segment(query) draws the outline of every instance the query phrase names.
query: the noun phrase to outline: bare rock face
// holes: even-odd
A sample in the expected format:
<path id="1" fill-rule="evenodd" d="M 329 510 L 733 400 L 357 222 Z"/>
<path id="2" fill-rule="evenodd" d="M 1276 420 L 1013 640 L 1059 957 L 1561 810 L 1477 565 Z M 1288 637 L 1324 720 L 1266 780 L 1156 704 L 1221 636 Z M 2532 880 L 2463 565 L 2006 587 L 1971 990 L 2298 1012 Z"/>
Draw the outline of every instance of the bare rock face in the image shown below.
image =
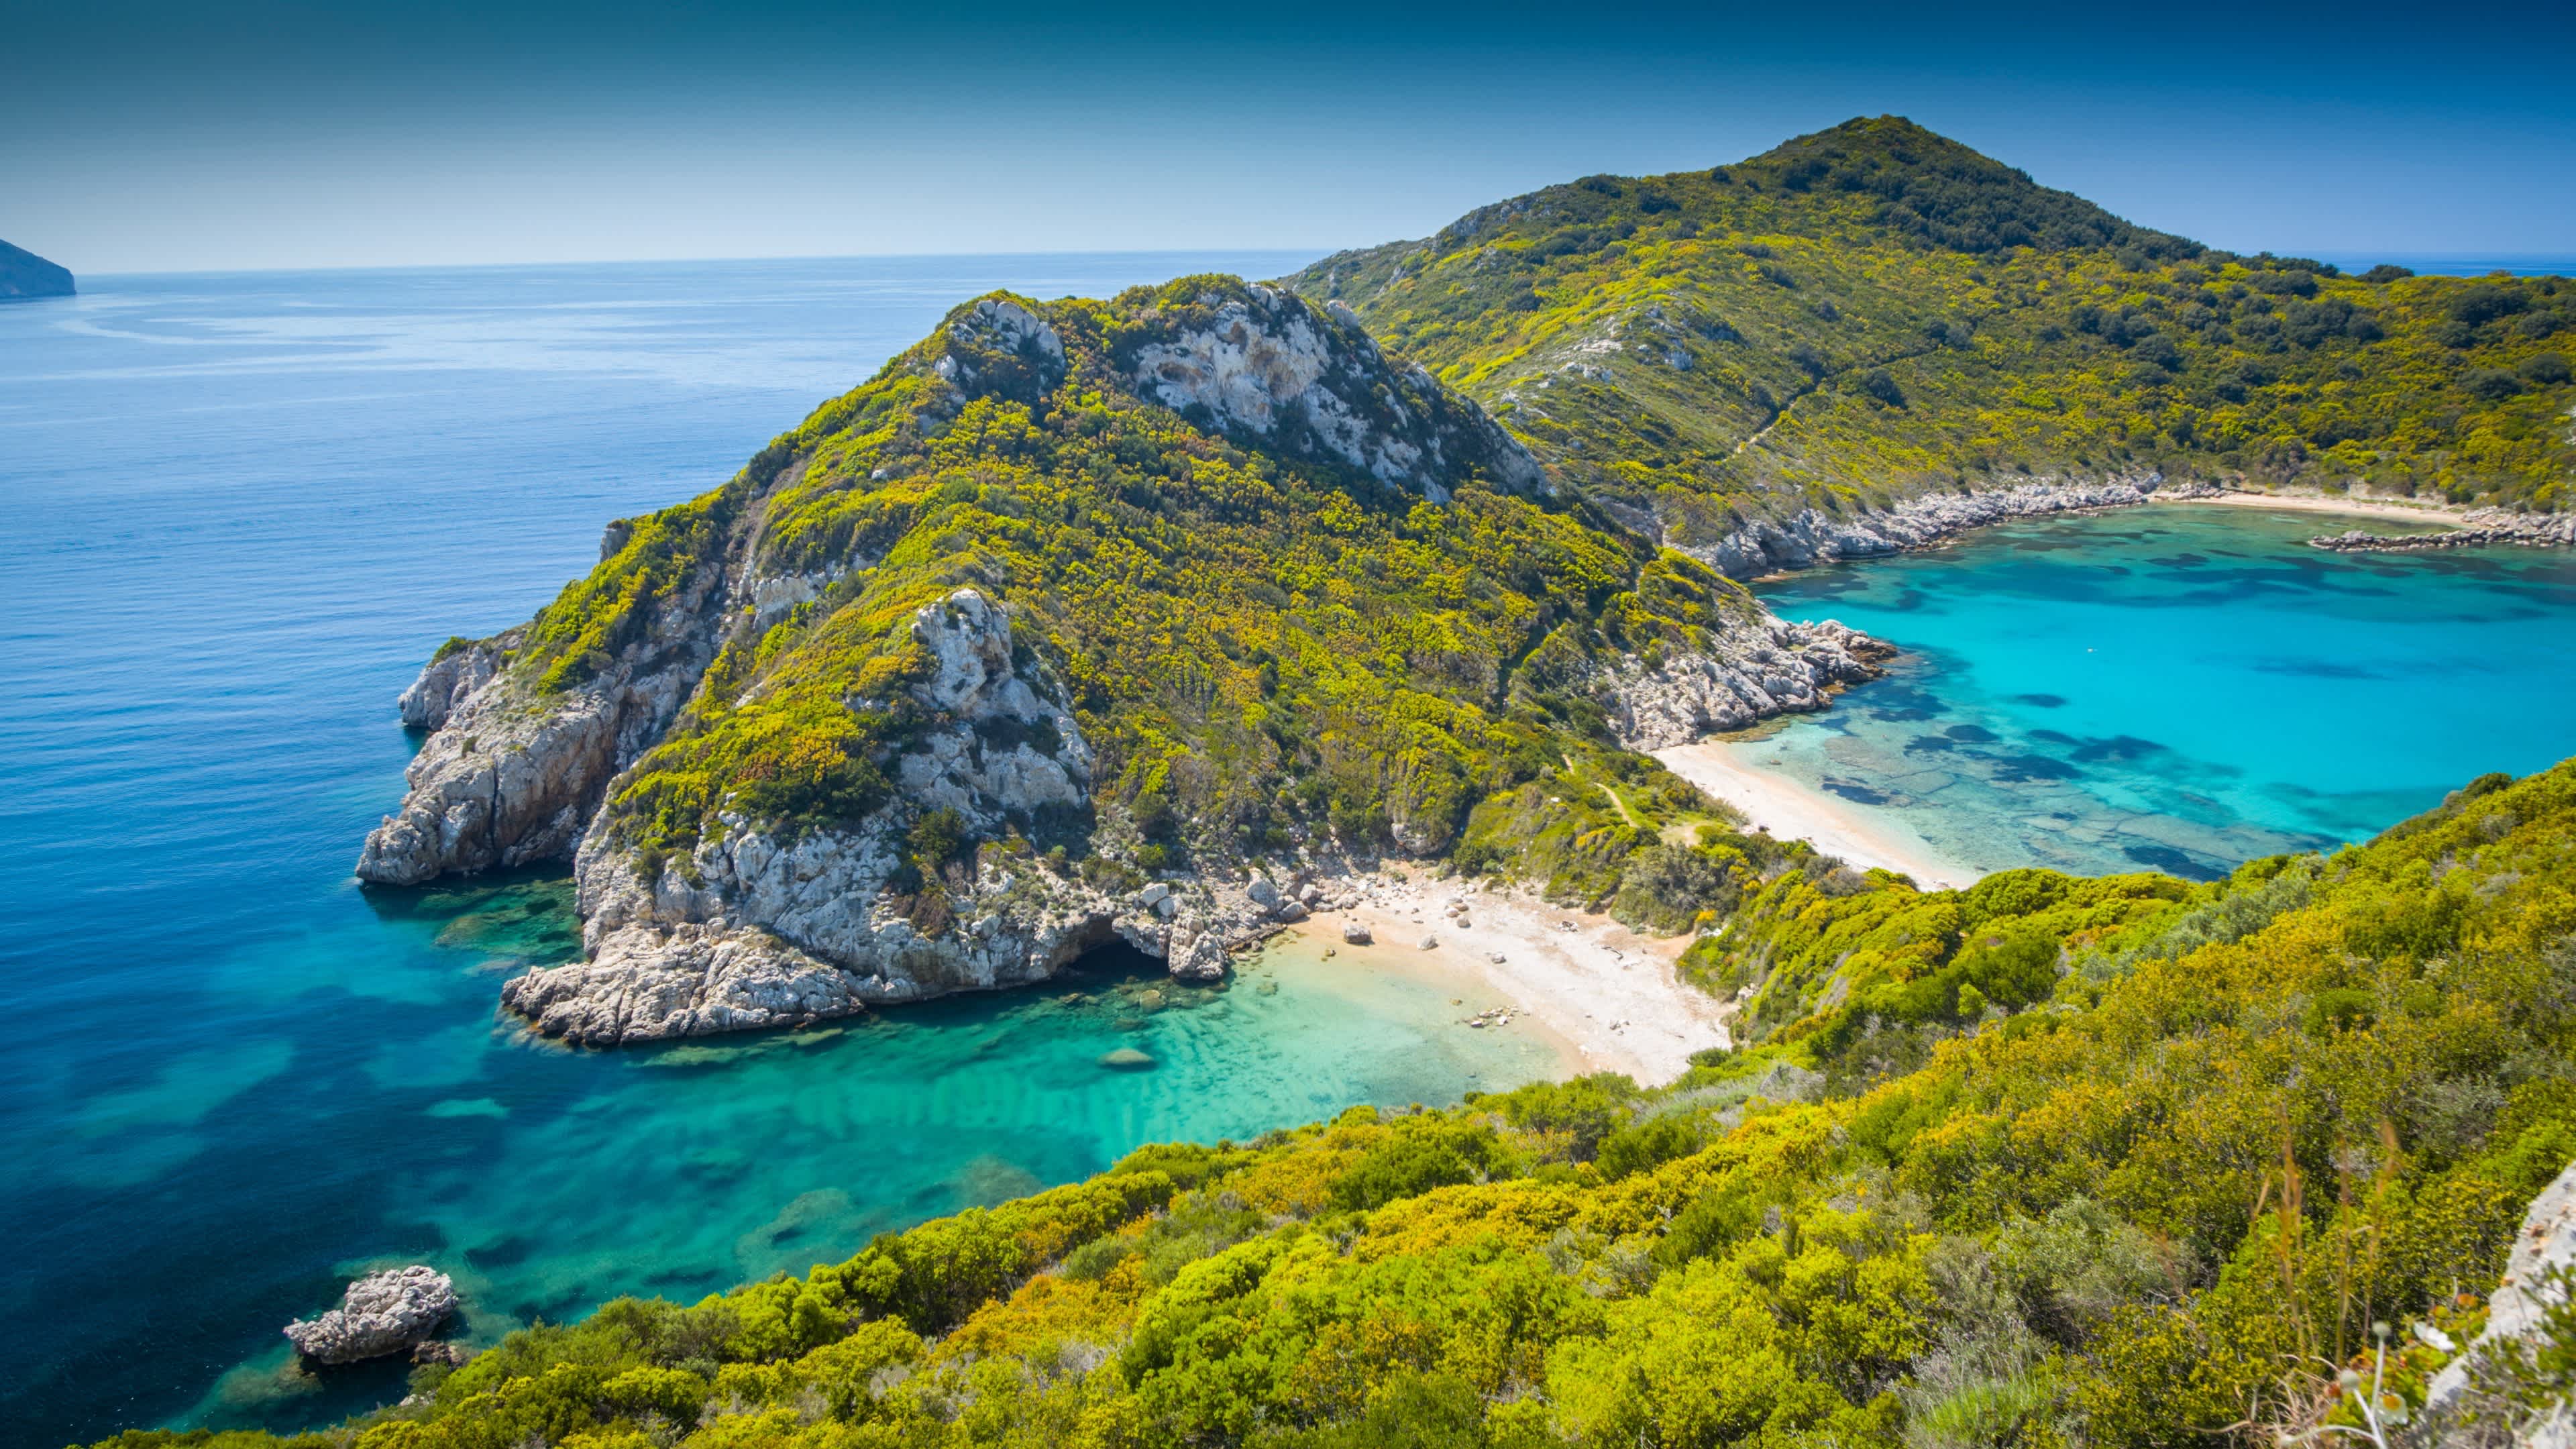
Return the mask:
<path id="1" fill-rule="evenodd" d="M 1739 579 L 1855 558 L 1881 556 L 1924 546 L 1955 532 L 2019 518 L 2136 505 L 2148 501 L 2162 483 L 2160 474 L 2136 479 L 2095 482 L 2040 480 L 2008 488 L 1965 493 L 1931 493 L 1905 499 L 1890 509 L 1840 517 L 1809 508 L 1783 521 L 1756 520 L 1710 547 L 1676 546 L 1722 573 Z"/>
<path id="2" fill-rule="evenodd" d="M 1767 717 L 1826 709 L 1833 690 L 1880 676 L 1879 663 L 1896 652 L 1887 645 L 1831 620 L 1808 624 L 1780 620 L 1765 611 L 1729 624 L 1704 652 L 1674 654 L 1653 665 L 1632 657 L 1594 682 L 1595 695 L 1609 708 L 1611 729 L 1624 747 L 1644 752 L 1690 742 L 1709 734 L 1745 728 Z"/>
<path id="3" fill-rule="evenodd" d="M 521 631 L 515 630 L 491 640 L 478 641 L 434 658 L 415 682 L 402 693 L 397 702 L 398 712 L 405 726 L 431 730 L 442 728 L 456 710 L 492 681 L 500 671 L 504 652 L 515 646 Z"/>
<path id="4" fill-rule="evenodd" d="M 2500 1357 L 2527 1353 L 2540 1346 L 2545 1311 L 2565 1298 L 2560 1274 L 2576 1273 L 2576 1165 L 2572 1165 L 2535 1198 L 2515 1239 L 2501 1285 L 2490 1299 L 2488 1321 L 2481 1335 L 2427 1387 L 2426 1419 L 2432 1431 L 2424 1441 L 2445 1445 L 2501 1443 L 2502 1435 L 2478 1433 L 2467 1411 L 2482 1410 L 2492 1416 L 2493 1407 L 2478 1402 L 2483 1396 L 2480 1382 Z M 2509 1441 L 2519 1449 L 2569 1449 L 2576 1444 L 2576 1406 L 2561 1401 L 2552 1411 L 2513 1427 Z"/>
<path id="5" fill-rule="evenodd" d="M 1247 900 L 1209 883 L 1158 884 L 1125 900 L 1051 872 L 1030 857 L 992 858 L 939 884 L 947 917 L 924 922 L 914 899 L 892 889 L 904 867 L 904 834 L 923 811 L 955 809 L 977 839 L 1039 833 L 1047 817 L 1089 816 L 1093 758 L 1060 684 L 1040 666 L 1014 657 L 1008 613 L 971 588 L 919 610 L 910 626 L 932 667 L 911 692 L 932 720 L 891 766 L 898 798 L 858 825 L 780 836 L 736 816 L 686 860 L 648 868 L 609 832 L 585 839 L 576 866 L 588 959 L 532 972 L 505 985 L 502 1001 L 548 1035 L 587 1045 L 634 1043 L 847 1017 L 876 1006 L 1041 982 L 1089 948 L 1123 938 L 1188 980 L 1221 977 L 1227 950 L 1262 914 Z"/>
<path id="6" fill-rule="evenodd" d="M 501 672 L 501 654 L 517 642 L 515 633 L 446 654 L 429 665 L 400 701 L 404 721 L 435 731 L 406 770 L 408 792 L 400 809 L 369 834 L 355 870 L 360 879 L 379 884 L 416 885 L 443 874 L 521 865 L 571 856 L 611 779 L 659 739 L 715 654 L 708 605 L 721 594 L 719 571 L 708 569 L 664 605 L 652 628 L 590 681 L 555 696 L 540 695 L 515 676 Z"/>
<path id="7" fill-rule="evenodd" d="M 942 350 L 931 371 L 967 396 L 992 395 L 1030 402 L 1062 382 L 1068 364 L 1061 336 L 1054 326 L 1016 300 L 1005 296 L 983 298 L 954 312 L 939 339 Z"/>
<path id="8" fill-rule="evenodd" d="M 324 1364 L 342 1364 L 407 1352 L 431 1340 L 437 1327 L 456 1311 L 459 1301 L 449 1277 L 421 1264 L 360 1277 L 346 1288 L 342 1306 L 310 1319 L 288 1324 L 283 1331 L 301 1355 Z"/>
<path id="9" fill-rule="evenodd" d="M 1129 367 L 1139 395 L 1229 431 L 1251 434 L 1293 452 L 1335 462 L 1442 503 L 1469 470 L 1481 471 L 1496 487 L 1528 494 L 1548 490 L 1547 474 L 1533 455 L 1474 404 L 1447 391 L 1418 366 L 1388 360 L 1344 308 L 1339 314 L 1318 311 L 1288 292 L 1255 284 L 1238 295 L 1211 295 L 1200 300 L 1205 322 L 1183 325 L 1137 348 Z"/>

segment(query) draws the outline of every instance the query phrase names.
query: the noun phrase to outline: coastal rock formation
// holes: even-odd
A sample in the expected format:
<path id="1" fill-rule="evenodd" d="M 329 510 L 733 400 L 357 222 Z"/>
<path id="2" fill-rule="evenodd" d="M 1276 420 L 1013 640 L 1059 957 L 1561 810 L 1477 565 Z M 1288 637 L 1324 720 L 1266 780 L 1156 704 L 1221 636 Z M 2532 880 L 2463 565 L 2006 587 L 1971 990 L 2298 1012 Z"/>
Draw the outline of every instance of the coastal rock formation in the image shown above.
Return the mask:
<path id="1" fill-rule="evenodd" d="M 1552 687 L 1591 688 L 1632 741 L 1663 741 L 1824 703 L 1828 689 L 1869 676 L 1870 644 L 1836 625 L 1787 625 L 1695 569 L 1652 615 L 1690 645 L 1631 658 L 1570 601 L 1635 555 L 1530 502 L 1551 491 L 1546 470 L 1472 403 L 1382 352 L 1344 315 L 1228 278 L 1193 278 L 1101 310 L 994 295 L 956 309 L 936 332 L 699 501 L 608 526 L 598 567 L 524 627 L 443 647 L 399 702 L 405 724 L 428 731 L 400 809 L 369 834 L 356 873 L 383 885 L 571 857 L 584 926 L 582 959 L 533 969 L 503 987 L 502 1003 L 551 1038 L 601 1046 L 812 1023 L 951 993 L 1034 984 L 1098 945 L 1123 940 L 1185 980 L 1219 979 L 1232 950 L 1327 906 L 1306 877 L 1252 867 L 1282 839 L 1331 849 L 1338 822 L 1254 817 L 1295 808 L 1271 785 L 1202 820 L 1172 801 L 1183 789 L 1209 801 L 1237 768 L 1273 769 L 1294 744 L 1274 711 L 1317 707 L 1280 678 L 1287 643 L 1254 643 L 1292 604 L 1268 576 L 1194 593 L 1275 539 L 1295 544 L 1317 498 L 1348 508 L 1317 552 L 1373 598 L 1450 524 L 1416 520 L 1426 502 L 1530 540 L 1438 585 L 1465 589 L 1457 632 L 1364 663 L 1413 693 L 1500 690 L 1536 619 L 1555 635 Z M 1468 798 L 1444 756 L 1386 777 L 1363 815 L 1367 848 L 1431 856 L 1454 842 Z M 1197 487 L 1204 468 L 1228 490 L 1189 503 L 1274 530 L 1233 556 L 1200 556 L 1159 495 Z M 1206 605 L 1231 597 L 1228 635 L 1131 650 L 1131 622 L 1163 609 L 1155 640 L 1181 639 Z M 1358 760 L 1383 747 L 1375 720 L 1353 718 L 1328 747 Z M 1074 628 L 1055 573 L 1117 606 Z M 1497 587 L 1549 603 L 1472 619 Z M 1118 731 L 1111 763 L 1085 731 L 1101 720 Z M 1453 550 L 1499 548 L 1462 528 Z M 1223 758 L 1190 741 L 1221 728 Z"/>
<path id="2" fill-rule="evenodd" d="M 2360 530 L 2311 538 L 2309 546 L 2333 552 L 2407 552 L 2510 545 L 2542 547 L 2576 547 L 2576 513 L 2541 514 L 2493 508 L 2473 510 L 2461 518 L 2459 527 L 2443 533 L 2408 535 L 2383 535 Z"/>
<path id="3" fill-rule="evenodd" d="M 75 295 L 74 275 L 66 268 L 16 246 L 0 240 L 0 301 Z"/>
<path id="4" fill-rule="evenodd" d="M 721 604 L 721 573 L 701 568 L 665 602 L 648 627 L 587 682 L 550 696 L 502 668 L 503 659 L 524 642 L 523 630 L 441 653 L 399 700 L 403 722 L 434 731 L 405 772 L 409 789 L 401 809 L 370 832 L 355 870 L 360 879 L 378 884 L 413 885 L 446 874 L 522 865 L 571 855 L 612 778 L 662 736 L 715 653 L 711 616 Z"/>
<path id="5" fill-rule="evenodd" d="M 1807 508 L 1780 522 L 1757 519 L 1708 547 L 1676 546 L 1730 577 L 1740 579 L 1856 558 L 1882 556 L 1925 546 L 1953 533 L 2015 519 L 2143 504 L 2159 492 L 2162 476 L 2151 474 L 2141 478 L 2086 481 L 2039 480 L 2005 488 L 1968 492 L 1923 494 L 1901 500 L 1891 508 L 1838 516 Z M 2188 492 L 2166 488 L 2163 497 L 2195 496 L 2213 489 L 2199 488 Z"/>
<path id="6" fill-rule="evenodd" d="M 282 1331 L 302 1356 L 330 1366 L 407 1352 L 431 1340 L 437 1327 L 457 1310 L 459 1301 L 449 1277 L 421 1264 L 367 1275 L 349 1283 L 341 1306 L 311 1319 L 288 1324 Z"/>
<path id="7" fill-rule="evenodd" d="M 1417 364 L 1393 365 L 1348 314 L 1317 311 L 1276 288 L 1255 285 L 1237 296 L 1205 298 L 1202 320 L 1192 319 L 1135 348 L 1130 371 L 1139 393 L 1192 417 L 1206 417 L 1221 429 L 1265 439 L 1292 455 L 1328 459 L 1444 503 L 1451 479 L 1471 468 L 1512 492 L 1545 492 L 1546 472 L 1526 448 L 1477 408 L 1449 392 Z"/>
<path id="8" fill-rule="evenodd" d="M 1644 752 L 1686 743 L 1713 733 L 1742 729 L 1775 715 L 1824 709 L 1835 689 L 1879 677 L 1881 662 L 1894 656 L 1894 648 L 1831 620 L 1810 624 L 1785 621 L 1765 613 L 1716 635 L 1709 651 L 1672 654 L 1653 664 L 1631 656 L 1597 678 L 1593 691 L 1609 710 L 1609 726 L 1624 747 Z"/>
<path id="9" fill-rule="evenodd" d="M 908 694 L 923 720 L 895 768 L 899 796 L 859 823 L 784 834 L 735 815 L 683 860 L 647 860 L 612 830 L 585 840 L 576 867 L 588 960 L 533 972 L 506 984 L 502 1000 L 548 1035 L 599 1046 L 843 1018 L 875 1006 L 1039 982 L 1091 947 L 1122 937 L 1188 980 L 1222 976 L 1226 948 L 1267 913 L 1247 897 L 1205 882 L 1179 889 L 1159 882 L 1125 902 L 1017 858 L 953 867 L 946 879 L 905 890 L 906 828 L 926 811 L 954 810 L 965 835 L 984 840 L 1048 832 L 1047 820 L 1089 815 L 1092 755 L 1056 678 L 1015 658 L 1008 613 L 971 588 L 919 609 L 910 630 L 930 667 Z"/>
<path id="10" fill-rule="evenodd" d="M 2486 1379 L 2499 1359 L 2540 1347 L 2546 1311 L 2564 1302 L 2568 1275 L 2576 1273 L 2576 1166 L 2570 1166 L 2533 1201 L 2514 1241 L 2502 1283 L 2490 1300 L 2486 1327 L 2468 1350 L 2436 1376 L 2427 1389 L 2426 1418 L 2439 1432 L 2425 1442 L 2496 1442 L 2492 1437 L 2471 1437 L 2458 1432 L 2465 1410 L 2482 1407 Z M 2518 1427 L 2510 1441 L 2520 1449 L 2569 1449 L 2576 1444 L 2576 1406 L 2561 1400 L 2551 1411 Z"/>

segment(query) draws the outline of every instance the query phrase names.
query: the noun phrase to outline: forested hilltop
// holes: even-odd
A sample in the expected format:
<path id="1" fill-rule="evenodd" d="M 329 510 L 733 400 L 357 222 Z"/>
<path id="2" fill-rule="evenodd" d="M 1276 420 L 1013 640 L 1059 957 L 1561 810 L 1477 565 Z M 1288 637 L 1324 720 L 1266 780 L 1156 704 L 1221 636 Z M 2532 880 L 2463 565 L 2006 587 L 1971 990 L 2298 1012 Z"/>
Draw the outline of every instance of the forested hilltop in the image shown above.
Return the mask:
<path id="1" fill-rule="evenodd" d="M 578 1325 L 525 1330 L 461 1367 L 418 1370 L 413 1399 L 342 1430 L 291 1441 L 375 1449 L 518 1449 L 522 1446 L 1350 1446 L 2085 1445 L 2116 1449 L 2248 1441 L 2358 1419 L 2338 1368 L 2370 1370 L 2375 1322 L 2394 1328 L 2383 1412 L 2422 1427 L 2427 1380 L 2477 1330 L 2526 1203 L 2576 1151 L 2576 764 L 2516 783 L 2489 776 L 2363 848 L 2253 862 L 2219 884 L 2010 871 L 1965 892 L 1922 893 L 1886 876 L 1840 892 L 1784 876 L 1692 957 L 1715 982 L 1762 982 L 1761 1040 L 1654 1092 L 1603 1076 L 1473 1099 L 1456 1111 L 1352 1112 L 1250 1143 L 1146 1148 L 1093 1180 L 883 1237 L 851 1259 L 686 1306 L 620 1299 Z M 2557 1347 L 2513 1361 L 2452 1406 L 2448 1426 L 2488 1443 L 2576 1381 L 2561 1321 Z M 211 1437 L 129 1433 L 128 1449 Z M 224 1434 L 226 1449 L 278 1443 L 264 1434 Z"/>
<path id="2" fill-rule="evenodd" d="M 2557 278 L 2434 279 L 2383 266 L 2356 278 L 2309 259 L 2232 255 L 2137 226 L 1898 117 L 1854 120 L 1733 165 L 1647 178 L 1589 177 L 1476 210 L 1430 238 L 1331 256 L 1292 279 L 1309 296 L 1347 301 L 1379 337 L 1485 404 L 1550 462 L 1641 523 L 1651 514 L 1685 547 L 1715 542 L 1743 517 L 1942 489 L 1999 487 L 2034 476 L 2192 475 L 2564 509 L 2576 468 L 2569 358 L 2576 350 L 2576 284 Z"/>

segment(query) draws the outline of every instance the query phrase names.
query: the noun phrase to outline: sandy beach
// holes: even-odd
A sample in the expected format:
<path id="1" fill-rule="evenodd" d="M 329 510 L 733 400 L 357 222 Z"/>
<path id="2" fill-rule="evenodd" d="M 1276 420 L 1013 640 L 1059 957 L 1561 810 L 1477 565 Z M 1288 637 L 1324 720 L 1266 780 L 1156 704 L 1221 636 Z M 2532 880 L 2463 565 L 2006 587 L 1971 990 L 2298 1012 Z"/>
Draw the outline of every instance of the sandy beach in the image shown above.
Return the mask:
<path id="1" fill-rule="evenodd" d="M 1901 871 L 1926 888 L 1962 888 L 1975 883 L 1979 873 L 1945 859 L 1919 835 L 1896 822 L 1879 819 L 1758 763 L 1727 742 L 1710 740 L 1654 751 L 1655 757 L 1682 778 L 1740 810 L 1751 823 L 1778 837 L 1802 839 L 1856 867 Z"/>
<path id="2" fill-rule="evenodd" d="M 2447 504 L 2375 499 L 2357 499 L 2338 495 L 2230 492 L 2209 496 L 2166 499 L 2160 496 L 2151 501 L 2195 505 L 2213 505 L 2405 520 L 2428 524 L 2455 523 L 2463 510 Z"/>
<path id="3" fill-rule="evenodd" d="M 1666 1082 L 1686 1071 L 1693 1051 L 1729 1045 L 1726 1005 L 1679 978 L 1675 963 L 1691 937 L 1651 938 L 1632 933 L 1605 915 L 1581 913 L 1546 904 L 1525 888 L 1491 889 L 1474 882 L 1431 879 L 1427 873 L 1391 872 L 1348 877 L 1332 884 L 1336 896 L 1357 895 L 1356 903 L 1314 917 L 1296 929 L 1310 942 L 1380 970 L 1409 973 L 1440 984 L 1457 1001 L 1457 1030 L 1535 1032 L 1549 1039 L 1578 1071 L 1622 1071 L 1645 1085 Z M 1368 930 L 1370 943 L 1349 943 L 1343 931 L 1353 923 Z M 1468 1025 L 1481 1014 L 1487 1025 Z"/>

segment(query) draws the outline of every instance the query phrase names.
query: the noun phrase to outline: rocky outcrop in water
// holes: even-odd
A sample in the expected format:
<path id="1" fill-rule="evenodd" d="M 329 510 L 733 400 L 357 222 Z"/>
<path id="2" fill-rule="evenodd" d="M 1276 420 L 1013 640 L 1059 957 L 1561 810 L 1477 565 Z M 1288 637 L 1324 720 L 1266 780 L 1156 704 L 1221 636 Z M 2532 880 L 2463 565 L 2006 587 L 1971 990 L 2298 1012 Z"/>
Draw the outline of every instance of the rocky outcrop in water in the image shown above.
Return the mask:
<path id="1" fill-rule="evenodd" d="M 74 275 L 66 268 L 16 246 L 0 240 L 0 300 L 14 300 L 75 295 Z"/>
<path id="2" fill-rule="evenodd" d="M 2154 497 L 2200 496 L 2218 491 L 2202 485 L 2164 489 L 2160 474 L 2095 482 L 2042 480 L 2005 488 L 1955 493 L 1929 493 L 1907 498 L 1889 508 L 1839 516 L 1808 508 L 1780 522 L 1758 518 L 1711 546 L 1675 545 L 1729 577 L 1740 579 L 1856 558 L 1882 556 L 1925 546 L 1961 531 L 2017 519 L 2138 505 Z"/>
<path id="3" fill-rule="evenodd" d="M 450 1278 L 426 1266 L 416 1265 L 362 1276 L 347 1286 L 341 1306 L 311 1319 L 288 1324 L 282 1331 L 301 1355 L 328 1366 L 410 1352 L 433 1339 L 436 1328 L 458 1309 L 459 1301 Z"/>
<path id="4" fill-rule="evenodd" d="M 723 598 L 719 571 L 708 568 L 664 604 L 652 626 L 590 681 L 551 697 L 501 669 L 502 658 L 518 643 L 518 630 L 435 657 L 398 703 L 404 723 L 434 730 L 405 772 L 409 789 L 402 806 L 369 834 L 355 869 L 360 880 L 411 886 L 437 877 L 563 858 L 572 854 L 613 777 L 661 737 L 715 654 L 711 617 Z"/>
<path id="5" fill-rule="evenodd" d="M 2539 514 L 2480 508 L 2462 516 L 2459 527 L 2437 534 L 2385 535 L 2359 530 L 2310 538 L 2310 547 L 2336 552 L 2411 552 L 2499 546 L 2576 547 L 2576 513 Z"/>
<path id="6" fill-rule="evenodd" d="M 1882 662 L 1895 656 L 1894 648 L 1831 620 L 1810 624 L 1783 621 L 1763 611 L 1716 636 L 1706 651 L 1671 654 L 1654 663 L 1632 657 L 1595 680 L 1594 693 L 1608 709 L 1611 730 L 1625 747 L 1644 752 L 1686 743 L 1710 734 L 1746 728 L 1773 715 L 1824 709 L 1834 690 L 1880 676 Z"/>
<path id="7" fill-rule="evenodd" d="M 897 763 L 898 798 L 854 826 L 819 826 L 789 835 L 737 816 L 683 859 L 646 857 L 610 830 L 585 839 L 576 866 L 588 959 L 527 974 L 505 985 L 502 1001 L 550 1036 L 597 1046 L 834 1020 L 877 1006 L 1040 982 L 1091 947 L 1122 938 L 1189 980 L 1221 977 L 1228 950 L 1278 912 L 1227 882 L 1157 882 L 1120 897 L 1025 855 L 986 851 L 942 880 L 908 884 L 904 831 L 924 810 L 954 809 L 971 839 L 1045 836 L 1091 814 L 1092 755 L 1057 678 L 1014 650 L 1008 613 L 969 588 L 918 611 L 911 631 L 931 667 L 910 693 L 925 721 Z"/>

